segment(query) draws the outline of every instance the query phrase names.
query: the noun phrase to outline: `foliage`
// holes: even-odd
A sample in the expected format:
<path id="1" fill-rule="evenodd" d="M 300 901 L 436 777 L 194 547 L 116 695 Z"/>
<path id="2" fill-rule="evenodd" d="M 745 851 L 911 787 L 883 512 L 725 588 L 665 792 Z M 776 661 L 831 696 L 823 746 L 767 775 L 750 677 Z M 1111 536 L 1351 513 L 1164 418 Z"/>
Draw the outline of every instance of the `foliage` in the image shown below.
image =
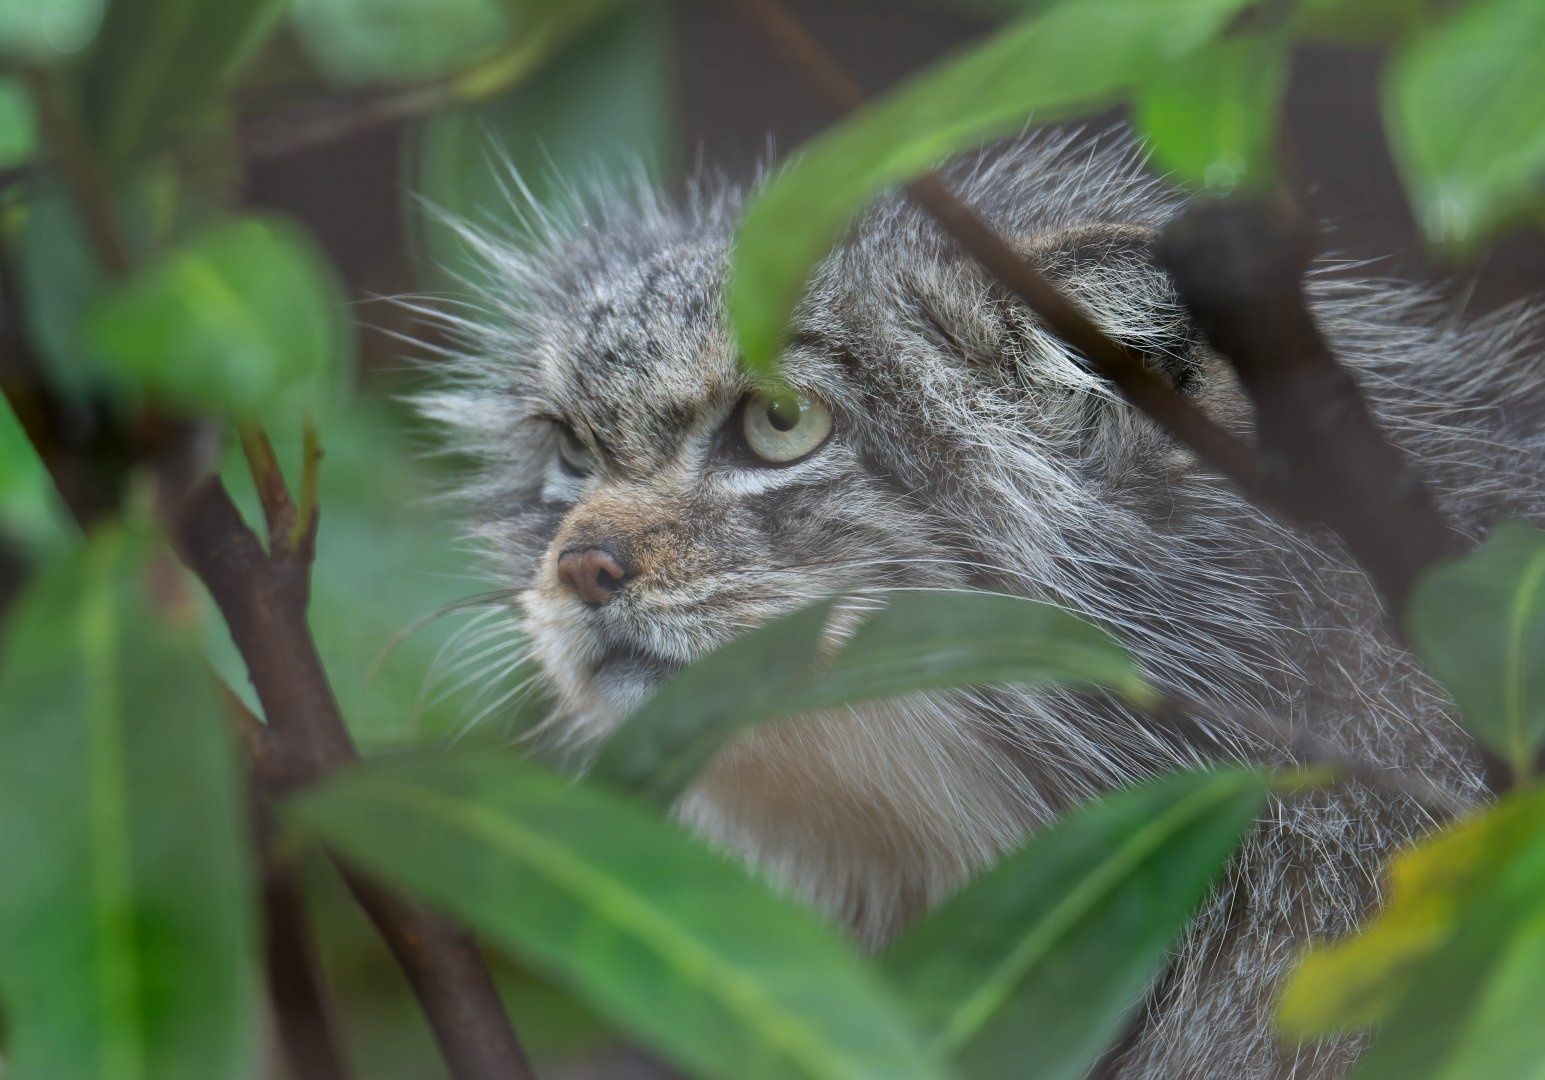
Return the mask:
<path id="1" fill-rule="evenodd" d="M 234 436 L 264 427 L 289 461 L 317 424 L 328 456 L 319 481 L 304 464 L 293 487 L 322 506 L 308 622 L 355 740 L 376 758 L 288 798 L 267 860 L 324 845 L 408 895 L 456 917 L 502 954 L 501 983 L 531 1046 L 546 1046 L 546 1021 L 591 1045 L 615 1028 L 697 1076 L 1080 1076 L 1121 1028 L 1270 796 L 1270 773 L 1219 768 L 1164 776 L 1070 812 L 1013 851 L 876 959 L 860 955 L 805 910 L 667 823 L 668 808 L 728 744 L 758 724 L 900 695 L 1006 683 L 1121 695 L 1136 708 L 1159 703 L 1115 637 L 1078 616 L 1017 597 L 896 592 L 882 605 L 835 598 L 750 631 L 682 672 L 610 736 L 586 780 L 565 780 L 512 751 L 443 753 L 462 734 L 502 743 L 530 722 L 508 597 L 472 602 L 461 632 L 434 614 L 466 600 L 465 561 L 447 511 L 423 509 L 445 465 L 413 458 L 411 421 L 387 401 L 401 380 L 361 369 L 335 257 L 298 223 L 242 206 L 240 176 L 271 87 L 298 81 L 310 98 L 407 112 L 404 209 L 436 289 L 463 290 L 473 269 L 440 212 L 517 237 L 580 209 L 564 186 L 580 177 L 627 185 L 637 158 L 673 173 L 669 7 L 640 0 L 219 0 L 0 0 L 0 167 L 12 171 L 0 199 L 9 405 L 0 409 L 0 554 L 27 562 L 32 585 L 5 615 L 0 672 L 0 1072 L 8 1079 L 252 1076 L 260 1056 L 258 889 L 248 773 L 233 760 L 232 718 L 265 719 L 225 625 L 152 525 L 169 482 L 157 456 L 170 429 L 229 444 L 217 467 L 251 521 L 262 513 Z M 1435 242 L 1469 254 L 1507 225 L 1540 217 L 1545 158 L 1545 9 L 1535 0 L 1470 0 L 1433 17 L 1424 1 L 992 0 L 1006 25 L 830 128 L 760 191 L 741 225 L 730 301 L 747 361 L 770 366 L 805 281 L 849 223 L 876 195 L 992 138 L 1122 103 L 1176 178 L 1215 192 L 1273 184 L 1276 116 L 1295 43 L 1328 35 L 1387 46 L 1386 121 L 1415 213 Z M 1541 533 L 1503 524 L 1477 552 L 1438 569 L 1412 599 L 1408 638 L 1480 740 L 1506 760 L 1516 791 L 1394 862 L 1389 906 L 1361 935 L 1310 954 L 1282 1002 L 1286 1033 L 1304 1039 L 1379 1025 L 1364 1076 L 1447 1077 L 1538 1072 L 1545 1050 L 1532 1016 L 1545 982 L 1545 849 L 1541 843 Z M 10 367 L 22 354 L 89 434 L 116 433 L 136 453 L 107 519 L 76 529 L 26 434 L 30 388 Z M 334 975 L 353 957 L 361 926 L 332 918 L 338 889 L 305 879 Z M 410 1016 L 401 986 L 378 1003 L 343 973 L 344 1016 Z M 412 1051 L 371 1062 L 373 1075 L 423 1075 L 429 1043 L 414 1020 Z M 457 632 L 500 665 L 503 678 L 468 681 L 452 660 Z"/>

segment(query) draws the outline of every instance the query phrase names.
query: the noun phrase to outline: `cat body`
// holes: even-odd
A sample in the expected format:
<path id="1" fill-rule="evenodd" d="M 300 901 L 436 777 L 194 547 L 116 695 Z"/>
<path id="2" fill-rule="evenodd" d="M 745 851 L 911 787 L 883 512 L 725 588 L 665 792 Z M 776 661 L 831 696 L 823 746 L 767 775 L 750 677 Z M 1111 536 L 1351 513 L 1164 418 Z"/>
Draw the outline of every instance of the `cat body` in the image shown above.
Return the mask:
<path id="1" fill-rule="evenodd" d="M 1448 702 L 1390 638 L 1367 582 L 1331 540 L 1294 533 L 1247 503 L 1122 400 L 900 196 L 877 202 L 819 269 L 796 315 L 782 369 L 795 401 L 741 371 L 723 303 L 739 195 L 726 189 L 669 209 L 647 194 L 594 207 L 584 228 L 549 227 L 525 246 L 474 236 L 493 273 L 481 310 L 458 320 L 452 384 L 423 403 L 482 464 L 467 492 L 475 523 L 557 703 L 548 730 L 578 746 L 593 745 L 672 671 L 747 628 L 836 592 L 881 602 L 888 588 L 985 589 L 1032 597 L 1087 613 L 1119 635 L 1153 683 L 1199 706 L 1183 723 L 1162 722 L 1102 696 L 1000 689 L 914 696 L 759 729 L 730 747 L 679 804 L 678 817 L 879 947 L 986 864 L 1071 806 L 1159 771 L 1213 760 L 1287 762 L 1304 740 L 1444 788 L 1462 803 L 1483 797 L 1478 764 Z M 1388 791 L 1354 786 L 1274 800 L 1219 889 L 1196 919 L 1134 1026 L 1101 1066 L 1111 1076 L 1338 1076 L 1356 1056 L 1357 1040 L 1284 1048 L 1269 1030 L 1272 993 L 1308 939 L 1347 934 L 1377 900 L 1384 857 L 1434 824 L 1428 810 Z M 1308 287 L 1316 319 L 1395 442 L 1412 456 L 1459 528 L 1474 537 L 1500 517 L 1545 518 L 1536 392 L 1539 348 L 1525 315 L 1463 323 L 1411 286 L 1314 276 Z M 1111 334 L 1140 347 L 1217 421 L 1247 434 L 1250 412 L 1226 365 L 1206 350 L 1147 251 L 1149 237 L 1179 205 L 1126 148 L 1043 137 L 997 150 L 950 172 L 960 194 Z"/>

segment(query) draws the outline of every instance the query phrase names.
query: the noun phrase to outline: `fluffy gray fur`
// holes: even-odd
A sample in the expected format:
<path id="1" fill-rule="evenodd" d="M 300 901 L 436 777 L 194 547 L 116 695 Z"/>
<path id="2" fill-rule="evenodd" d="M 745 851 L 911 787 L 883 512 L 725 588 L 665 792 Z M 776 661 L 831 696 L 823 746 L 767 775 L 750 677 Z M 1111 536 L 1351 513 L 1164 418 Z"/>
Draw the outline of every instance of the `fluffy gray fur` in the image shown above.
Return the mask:
<path id="1" fill-rule="evenodd" d="M 799 311 L 783 369 L 792 385 L 830 405 L 835 431 L 822 449 L 793 466 L 759 469 L 736 450 L 735 407 L 755 383 L 740 371 L 723 305 L 728 253 L 741 196 L 724 188 L 698 191 L 677 209 L 646 193 L 585 203 L 580 227 L 537 218 L 534 241 L 508 242 L 470 231 L 493 273 L 480 305 L 455 317 L 449 386 L 423 404 L 482 465 L 467 491 L 477 528 L 557 705 L 547 729 L 581 746 L 594 743 L 671 671 L 749 626 L 838 590 L 879 599 L 892 587 L 991 589 L 1034 597 L 1090 614 L 1119 633 L 1155 684 L 1203 704 L 1185 723 L 1159 722 L 1112 701 L 1063 693 L 957 692 L 820 716 L 754 733 L 722 757 L 678 808 L 681 818 L 877 945 L 1064 808 L 1160 770 L 1211 760 L 1285 761 L 1302 738 L 1443 787 L 1463 801 L 1481 797 L 1477 765 L 1445 699 L 1387 636 L 1367 583 L 1332 542 L 1293 534 L 1244 501 L 1120 399 L 902 198 L 879 201 L 821 267 Z M 1353 785 L 1274 802 L 1152 992 L 1136 1027 L 1102 1066 L 1115 1076 L 1170 1077 L 1338 1076 L 1356 1055 L 1357 1041 L 1283 1047 L 1269 1029 L 1272 992 L 1307 940 L 1346 934 L 1377 900 L 1382 859 L 1433 823 L 1415 801 Z M 1317 319 L 1394 440 L 1415 459 L 1460 529 L 1475 537 L 1499 517 L 1543 518 L 1537 324 L 1524 312 L 1466 323 L 1413 285 L 1318 274 L 1309 285 Z M 1178 205 L 1127 144 L 1042 136 L 976 158 L 951 173 L 961 193 L 1114 335 L 1150 350 L 1176 383 L 1227 426 L 1248 430 L 1248 410 L 1228 371 L 1200 342 L 1147 251 L 1147 239 Z M 589 608 L 558 584 L 553 561 L 562 546 L 609 543 L 641 569 L 608 603 Z M 556 424 L 566 423 L 601 454 L 590 479 L 567 477 L 555 461 Z"/>

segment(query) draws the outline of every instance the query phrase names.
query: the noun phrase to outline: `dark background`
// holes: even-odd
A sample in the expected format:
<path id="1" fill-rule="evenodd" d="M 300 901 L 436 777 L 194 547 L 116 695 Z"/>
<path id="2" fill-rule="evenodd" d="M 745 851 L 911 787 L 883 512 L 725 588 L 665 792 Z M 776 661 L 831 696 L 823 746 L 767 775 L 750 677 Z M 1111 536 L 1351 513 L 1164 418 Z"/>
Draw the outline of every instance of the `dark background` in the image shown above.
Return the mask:
<path id="1" fill-rule="evenodd" d="M 1299 51 L 1289 87 L 1284 138 L 1292 158 L 1289 182 L 1310 211 L 1326 226 L 1326 250 L 1370 263 L 1361 273 L 1435 279 L 1470 313 L 1484 312 L 1545 291 L 1545 239 L 1536 231 L 1505 236 L 1472 266 L 1446 266 L 1424 251 L 1385 143 L 1379 119 L 1379 53 L 1369 47 L 1314 46 Z M 682 0 L 671 7 L 678 121 L 678 175 L 698 159 L 736 178 L 748 177 L 770 147 L 787 151 L 832 120 L 832 109 L 761 35 L 722 0 Z M 422 287 L 423 276 L 411 263 L 402 222 L 403 173 L 400 166 L 401 125 L 371 130 L 254 165 L 248 179 L 253 200 L 297 214 L 317 231 L 360 296 L 402 294 Z M 868 90 L 879 91 L 993 25 L 987 18 L 939 3 L 868 0 L 791 0 L 789 6 Z M 367 366 L 393 365 L 403 346 L 383 334 L 365 334 Z M 360 318 L 367 326 L 390 327 L 397 318 L 383 305 L 364 304 Z M 1120 123 L 1114 112 L 1096 124 Z"/>

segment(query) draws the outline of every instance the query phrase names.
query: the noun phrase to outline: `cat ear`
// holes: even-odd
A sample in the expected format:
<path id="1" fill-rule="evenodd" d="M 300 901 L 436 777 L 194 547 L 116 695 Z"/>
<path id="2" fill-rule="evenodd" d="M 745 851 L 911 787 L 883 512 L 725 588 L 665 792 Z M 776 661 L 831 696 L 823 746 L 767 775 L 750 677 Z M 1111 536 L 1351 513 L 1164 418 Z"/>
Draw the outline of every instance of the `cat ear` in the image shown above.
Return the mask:
<path id="1" fill-rule="evenodd" d="M 1027 259 L 1110 336 L 1141 351 L 1181 391 L 1191 390 L 1202 374 L 1202 334 L 1179 301 L 1170 277 L 1156 262 L 1150 250 L 1155 231 L 1145 227 L 1115 223 L 1078 226 L 1037 237 L 1022 248 Z"/>

